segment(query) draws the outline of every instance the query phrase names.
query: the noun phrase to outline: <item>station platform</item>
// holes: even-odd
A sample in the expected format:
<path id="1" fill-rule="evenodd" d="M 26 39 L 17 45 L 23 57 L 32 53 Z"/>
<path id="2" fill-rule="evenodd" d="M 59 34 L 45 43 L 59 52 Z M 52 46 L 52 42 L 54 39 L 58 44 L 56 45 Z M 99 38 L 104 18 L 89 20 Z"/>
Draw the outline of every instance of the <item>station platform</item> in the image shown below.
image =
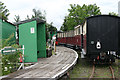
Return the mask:
<path id="1" fill-rule="evenodd" d="M 42 78 L 46 79 L 44 78 L 49 79 L 57 79 L 61 77 L 62 76 L 67 73 L 67 71 L 75 65 L 77 61 L 78 57 L 78 56 L 77 52 L 71 49 L 65 47 L 57 46 L 56 49 L 56 55 L 54 55 L 48 58 L 40 58 L 38 62 L 33 65 L 32 67 L 25 69 L 20 70 L 10 74 L 5 78 L 8 79 L 12 79 L 10 80 L 19 79 L 23 80 L 24 78 L 28 78 L 34 80 L 33 78 L 38 79 L 44 79 Z"/>

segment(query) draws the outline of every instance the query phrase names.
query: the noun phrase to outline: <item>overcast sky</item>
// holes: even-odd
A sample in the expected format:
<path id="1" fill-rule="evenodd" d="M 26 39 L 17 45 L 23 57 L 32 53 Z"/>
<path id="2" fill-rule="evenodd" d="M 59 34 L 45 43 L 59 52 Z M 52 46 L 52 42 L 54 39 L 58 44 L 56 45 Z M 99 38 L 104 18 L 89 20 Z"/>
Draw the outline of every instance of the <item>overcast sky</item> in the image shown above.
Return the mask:
<path id="1" fill-rule="evenodd" d="M 101 10 L 102 14 L 108 14 L 109 12 L 113 12 L 118 13 L 118 1 L 120 0 L 0 0 L 7 6 L 7 10 L 8 8 L 10 12 L 10 16 L 8 17 L 10 22 L 14 22 L 14 16 L 16 15 L 20 15 L 21 20 L 24 20 L 28 14 L 31 18 L 31 16 L 33 13 L 32 14 L 32 9 L 34 8 L 41 9 L 39 10 L 44 11 L 45 9 L 46 13 L 46 18 L 48 23 L 53 22 L 53 25 L 59 29 L 57 30 L 59 30 L 63 22 L 64 16 L 66 16 L 68 13 L 68 8 L 70 8 L 69 4 L 78 4 L 82 6 L 84 4 L 97 4 L 97 6 L 99 6 Z"/>

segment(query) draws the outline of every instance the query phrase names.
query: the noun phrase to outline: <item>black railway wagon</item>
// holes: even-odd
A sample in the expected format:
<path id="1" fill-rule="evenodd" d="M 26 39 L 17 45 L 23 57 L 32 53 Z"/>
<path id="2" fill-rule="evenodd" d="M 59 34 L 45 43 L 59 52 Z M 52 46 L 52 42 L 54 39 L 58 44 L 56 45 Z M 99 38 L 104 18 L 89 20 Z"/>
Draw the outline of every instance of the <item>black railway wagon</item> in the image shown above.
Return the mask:
<path id="1" fill-rule="evenodd" d="M 120 18 L 116 16 L 106 15 L 98 15 L 100 16 L 95 16 L 87 18 L 86 35 L 86 45 L 87 53 L 86 55 L 92 60 L 102 62 L 114 62 L 115 60 L 114 56 L 113 55 L 118 53 L 119 49 L 120 51 L 119 47 L 120 43 L 119 42 L 118 34 L 120 34 L 120 28 L 119 30 L 120 24 Z"/>

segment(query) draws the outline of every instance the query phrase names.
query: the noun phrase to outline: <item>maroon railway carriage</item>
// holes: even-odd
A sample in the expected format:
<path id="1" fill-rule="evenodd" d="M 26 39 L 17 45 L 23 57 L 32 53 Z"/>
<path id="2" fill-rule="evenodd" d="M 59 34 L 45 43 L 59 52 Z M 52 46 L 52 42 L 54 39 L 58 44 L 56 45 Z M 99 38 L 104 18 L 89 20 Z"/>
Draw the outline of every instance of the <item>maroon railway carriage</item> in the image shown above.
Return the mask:
<path id="1" fill-rule="evenodd" d="M 75 27 L 74 30 L 72 30 L 64 32 L 58 32 L 57 35 L 57 40 L 58 44 L 63 44 L 64 45 L 73 47 L 78 49 L 79 48 L 80 50 L 81 46 L 81 38 L 82 30 L 82 26 L 79 25 Z"/>
<path id="2" fill-rule="evenodd" d="M 74 30 L 71 30 L 67 32 L 66 41 L 66 45 L 69 46 L 74 46 Z"/>
<path id="3" fill-rule="evenodd" d="M 83 26 L 79 25 L 75 27 L 74 30 L 74 44 L 76 47 L 77 48 L 81 48 L 81 37 L 82 31 L 82 27 Z"/>
<path id="4" fill-rule="evenodd" d="M 64 33 L 62 32 L 58 32 L 57 35 L 57 40 L 58 44 L 62 44 L 65 45 L 66 43 L 66 38 Z"/>
<path id="5" fill-rule="evenodd" d="M 74 30 L 71 30 L 67 32 L 58 33 L 58 42 L 59 44 L 63 44 L 63 43 L 68 46 L 68 45 L 70 46 L 74 46 L 76 48 L 80 48 L 82 50 L 81 57 L 81 58 L 85 58 L 86 56 L 86 58 L 98 63 L 106 63 L 110 62 L 110 63 L 115 61 L 115 57 L 118 58 L 120 58 L 120 56 L 118 56 L 120 51 L 120 38 L 118 36 L 120 33 L 119 27 L 120 25 L 120 17 L 107 15 L 100 15 L 96 16 L 93 16 L 86 19 L 83 25 L 79 25 L 74 28 Z"/>

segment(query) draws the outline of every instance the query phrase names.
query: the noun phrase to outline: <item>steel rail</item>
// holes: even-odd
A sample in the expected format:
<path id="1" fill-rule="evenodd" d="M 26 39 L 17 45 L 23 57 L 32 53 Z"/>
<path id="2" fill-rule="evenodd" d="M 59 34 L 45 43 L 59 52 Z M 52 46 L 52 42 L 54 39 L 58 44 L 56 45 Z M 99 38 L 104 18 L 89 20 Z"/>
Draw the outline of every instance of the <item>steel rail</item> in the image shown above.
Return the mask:
<path id="1" fill-rule="evenodd" d="M 115 80 L 114 71 L 112 67 L 113 66 L 109 66 L 112 76 L 112 79 Z"/>
<path id="2" fill-rule="evenodd" d="M 89 78 L 89 80 L 91 80 L 91 77 L 92 79 L 95 71 L 95 65 L 93 65 L 93 67 L 91 75 Z"/>

